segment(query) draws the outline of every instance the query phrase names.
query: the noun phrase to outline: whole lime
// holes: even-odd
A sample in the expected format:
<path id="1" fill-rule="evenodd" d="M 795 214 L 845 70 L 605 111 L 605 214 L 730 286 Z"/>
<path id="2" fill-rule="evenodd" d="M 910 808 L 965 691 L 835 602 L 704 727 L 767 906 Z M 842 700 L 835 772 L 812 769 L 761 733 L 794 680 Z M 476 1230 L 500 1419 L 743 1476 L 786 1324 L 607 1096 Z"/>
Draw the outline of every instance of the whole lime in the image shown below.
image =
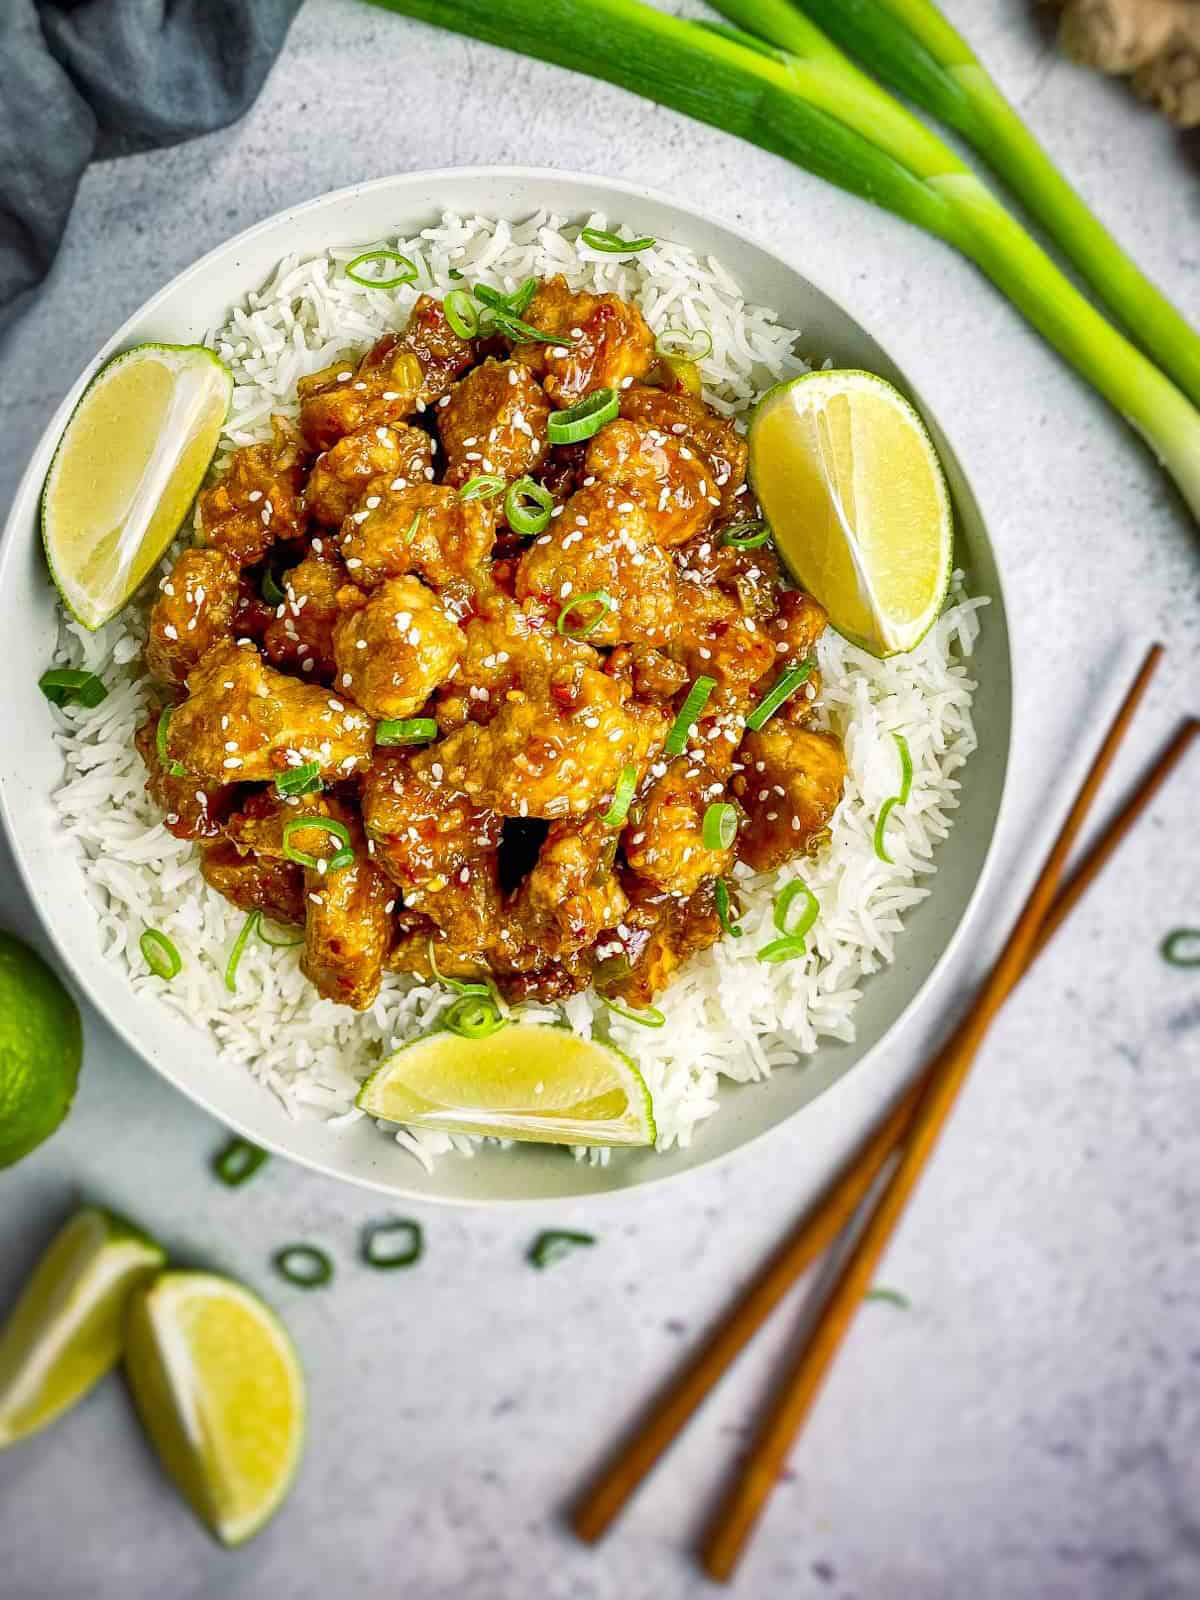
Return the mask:
<path id="1" fill-rule="evenodd" d="M 10 1166 L 31 1152 L 55 1131 L 68 1112 L 75 1092 L 82 1055 L 82 1027 L 77 1005 L 58 977 L 32 949 L 14 937 L 0 931 L 0 1168 Z"/>

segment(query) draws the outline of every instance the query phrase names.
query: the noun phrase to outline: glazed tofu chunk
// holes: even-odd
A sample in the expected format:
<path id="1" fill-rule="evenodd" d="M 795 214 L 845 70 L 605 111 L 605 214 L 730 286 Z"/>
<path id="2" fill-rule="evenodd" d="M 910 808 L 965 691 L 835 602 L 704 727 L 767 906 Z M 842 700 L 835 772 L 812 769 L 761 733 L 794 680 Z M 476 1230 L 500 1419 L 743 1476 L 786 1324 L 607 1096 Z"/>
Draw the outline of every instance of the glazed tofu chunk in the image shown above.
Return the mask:
<path id="1" fill-rule="evenodd" d="M 674 568 L 669 556 L 656 544 L 645 511 L 613 485 L 598 484 L 575 493 L 548 532 L 536 539 L 519 562 L 516 579 L 516 598 L 538 600 L 556 617 L 569 609 L 571 632 L 597 647 L 636 642 L 663 643 L 678 633 Z M 592 597 L 602 593 L 610 603 L 607 611 Z"/>
<path id="2" fill-rule="evenodd" d="M 229 840 L 222 839 L 203 848 L 201 855 L 201 871 L 209 885 L 247 913 L 257 910 L 273 920 L 287 926 L 302 926 L 305 919 L 303 872 L 299 866 L 289 861 L 241 853 Z"/>
<path id="3" fill-rule="evenodd" d="M 467 721 L 489 722 L 513 691 L 544 697 L 552 676 L 560 676 L 559 695 L 570 695 L 565 687 L 584 666 L 599 668 L 602 659 L 590 646 L 559 635 L 546 609 L 535 604 L 519 605 L 498 590 L 480 598 L 479 609 L 463 623 L 465 650 L 453 680 L 440 689 L 435 712 L 442 732 L 453 731 Z"/>
<path id="4" fill-rule="evenodd" d="M 628 868 L 656 889 L 683 898 L 689 897 L 705 878 L 721 876 L 732 866 L 734 849 L 710 849 L 703 843 L 703 820 L 709 804 L 725 802 L 724 785 L 708 768 L 686 755 L 672 762 L 665 773 L 654 782 L 637 814 L 622 834 L 622 844 Z"/>
<path id="5" fill-rule="evenodd" d="M 476 355 L 475 341 L 461 339 L 447 320 L 442 302 L 428 295 L 421 295 L 415 303 L 408 323 L 401 338 L 401 346 L 416 359 L 420 373 L 420 385 L 415 409 L 422 410 L 439 402 L 450 390 L 455 379 L 471 365 Z"/>
<path id="6" fill-rule="evenodd" d="M 592 668 L 582 667 L 552 676 L 543 695 L 514 691 L 487 725 L 470 722 L 441 742 L 438 753 L 447 781 L 478 804 L 508 816 L 557 818 L 584 813 L 612 794 L 623 768 L 630 763 L 640 771 L 660 748 L 669 725 L 660 710 L 626 700 L 622 687 Z"/>
<path id="7" fill-rule="evenodd" d="M 643 509 L 657 543 L 670 548 L 701 534 L 711 524 L 721 504 L 713 462 L 695 442 L 645 421 L 618 418 L 600 430 L 589 445 L 585 471 L 602 483 L 611 484 Z"/>
<path id="8" fill-rule="evenodd" d="M 170 762 L 164 763 L 158 752 L 158 732 L 160 719 L 171 707 L 154 713 L 135 732 L 135 745 L 147 770 L 146 791 L 163 812 L 164 826 L 177 838 L 195 840 L 211 839 L 218 836 L 235 802 L 236 789 L 228 785 L 201 785 L 193 775 L 175 769 Z"/>
<path id="9" fill-rule="evenodd" d="M 739 858 L 757 871 L 768 871 L 809 850 L 825 831 L 842 797 L 847 767 L 840 741 L 832 735 L 807 731 L 775 716 L 758 732 L 747 732 L 737 758 L 743 769 L 732 777 L 730 787 L 746 811 L 746 820 L 738 836 L 737 851 Z"/>
<path id="10" fill-rule="evenodd" d="M 371 591 L 365 602 L 345 611 L 332 628 L 336 670 L 335 689 L 349 693 L 371 716 L 383 719 L 405 718 L 417 711 L 451 672 L 464 650 L 462 630 L 445 609 L 438 596 L 414 577 L 389 580 Z"/>
<path id="11" fill-rule="evenodd" d="M 380 495 L 399 479 L 404 484 L 427 481 L 433 476 L 431 440 L 422 430 L 400 424 L 392 426 L 373 424 L 341 438 L 314 462 L 306 493 L 307 506 L 313 519 L 327 527 L 338 527 L 353 511 L 373 509 L 366 503 Z"/>
<path id="12" fill-rule="evenodd" d="M 190 671 L 213 644 L 232 635 L 239 604 L 240 588 L 238 568 L 220 549 L 191 548 L 182 552 L 169 576 L 162 580 L 150 616 L 145 655 L 147 666 L 157 681 L 174 688 L 182 687 Z"/>
<path id="13" fill-rule="evenodd" d="M 540 378 L 545 392 L 556 407 L 567 408 L 597 388 L 610 387 L 618 389 L 646 375 L 656 359 L 654 336 L 636 307 L 612 294 L 597 296 L 586 291 L 572 292 L 562 276 L 555 276 L 541 282 L 523 318 L 530 326 L 561 338 L 562 344 L 518 343 L 512 354 Z"/>
<path id="14" fill-rule="evenodd" d="M 357 365 L 350 359 L 299 381 L 300 431 L 310 451 L 327 451 L 343 438 L 368 428 L 398 424 L 416 410 L 424 379 L 419 359 L 398 334 L 392 333 L 381 338 Z"/>
<path id="15" fill-rule="evenodd" d="M 728 421 L 709 409 L 700 398 L 680 390 L 668 391 L 656 387 L 633 385 L 621 394 L 621 417 L 646 426 L 658 434 L 677 439 L 712 467 L 711 492 L 720 498 L 720 516 L 733 515 L 745 497 L 738 494 L 745 480 L 748 450 L 745 440 Z"/>
<path id="16" fill-rule="evenodd" d="M 263 649 L 270 664 L 283 671 L 302 674 L 321 684 L 331 681 L 336 670 L 333 651 L 333 626 L 342 611 L 337 598 L 340 590 L 352 590 L 346 568 L 326 541 L 316 540 L 304 560 L 284 574 L 280 580 L 284 597 L 263 634 Z"/>
<path id="17" fill-rule="evenodd" d="M 373 723 L 356 705 L 319 686 L 299 681 L 265 665 L 253 644 L 226 641 L 213 647 L 188 677 L 188 698 L 173 712 L 167 739 L 167 754 L 204 783 L 269 782 L 288 768 L 316 761 L 324 778 L 345 778 L 370 762 L 373 745 Z"/>
<path id="18" fill-rule="evenodd" d="M 362 813 L 367 835 L 374 845 L 373 859 L 402 890 L 405 906 L 417 905 L 437 920 L 429 899 L 457 886 L 465 887 L 473 874 L 482 873 L 494 880 L 502 821 L 495 813 L 477 806 L 443 781 L 444 766 L 436 746 L 415 756 L 402 753 L 378 755 L 362 786 Z"/>
<path id="19" fill-rule="evenodd" d="M 706 879 L 688 899 L 680 900 L 665 895 L 655 903 L 642 902 L 634 907 L 627 937 L 612 937 L 599 947 L 607 954 L 624 954 L 630 969 L 605 986 L 606 993 L 632 1007 L 643 1008 L 651 1004 L 691 956 L 717 943 L 723 931 L 715 900 L 715 879 Z"/>
<path id="20" fill-rule="evenodd" d="M 338 544 L 354 582 L 368 588 L 390 579 L 415 574 L 440 593 L 459 595 L 460 591 L 489 586 L 488 559 L 495 541 L 496 511 L 493 501 L 460 501 L 457 491 L 446 485 L 427 482 L 383 491 L 376 505 L 365 506 L 343 524 Z"/>
<path id="21" fill-rule="evenodd" d="M 451 391 L 449 403 L 439 410 L 438 423 L 446 458 L 445 482 L 457 488 L 476 476 L 495 474 L 510 481 L 538 470 L 547 453 L 546 429 L 550 408 L 546 395 L 528 367 L 517 361 L 498 362 L 490 359 L 468 373 Z"/>
<path id="22" fill-rule="evenodd" d="M 396 890 L 390 881 L 370 860 L 357 819 L 349 819 L 354 860 L 351 864 L 322 874 L 307 867 L 304 871 L 305 909 L 305 937 L 300 968 L 324 998 L 360 1011 L 368 1008 L 377 998 L 392 939 Z"/>
<path id="23" fill-rule="evenodd" d="M 277 422 L 274 442 L 237 449 L 224 476 L 197 498 L 197 518 L 203 542 L 224 552 L 237 568 L 261 562 L 275 543 L 299 537 L 304 532 L 303 455 L 299 443 L 288 429 Z"/>
<path id="24" fill-rule="evenodd" d="M 508 923 L 530 947 L 556 960 L 592 945 L 602 930 L 619 923 L 628 902 L 613 869 L 617 843 L 617 831 L 596 818 L 585 822 L 563 821 L 552 823 L 533 868 L 516 895 Z"/>

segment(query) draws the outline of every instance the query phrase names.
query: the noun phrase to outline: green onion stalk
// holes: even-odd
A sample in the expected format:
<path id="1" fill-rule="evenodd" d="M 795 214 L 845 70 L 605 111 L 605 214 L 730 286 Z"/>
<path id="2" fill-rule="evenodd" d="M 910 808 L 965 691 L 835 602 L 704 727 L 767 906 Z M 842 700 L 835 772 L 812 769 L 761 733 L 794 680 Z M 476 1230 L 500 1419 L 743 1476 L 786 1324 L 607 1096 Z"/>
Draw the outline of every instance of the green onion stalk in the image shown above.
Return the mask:
<path id="1" fill-rule="evenodd" d="M 961 250 L 995 282 L 1022 313 L 1138 431 L 1176 482 L 1193 515 L 1200 521 L 1200 414 L 1177 388 L 1096 310 L 952 150 L 863 72 L 786 0 L 725 0 L 722 9 L 767 35 L 787 37 L 786 50 L 726 23 L 703 23 L 672 16 L 635 0 L 371 0 L 387 9 L 606 80 L 747 140 L 911 221 Z"/>
<path id="2" fill-rule="evenodd" d="M 1200 404 L 1200 336 L 1129 257 L 1056 167 L 968 45 L 931 0 L 792 0 L 822 29 L 881 79 L 963 136 L 1007 184 L 1131 332 L 1132 337 L 1196 404 Z M 750 18 L 759 8 L 752 3 L 726 5 L 714 0 L 717 8 L 756 28 Z M 790 44 L 765 21 L 768 37 L 786 48 Z"/>

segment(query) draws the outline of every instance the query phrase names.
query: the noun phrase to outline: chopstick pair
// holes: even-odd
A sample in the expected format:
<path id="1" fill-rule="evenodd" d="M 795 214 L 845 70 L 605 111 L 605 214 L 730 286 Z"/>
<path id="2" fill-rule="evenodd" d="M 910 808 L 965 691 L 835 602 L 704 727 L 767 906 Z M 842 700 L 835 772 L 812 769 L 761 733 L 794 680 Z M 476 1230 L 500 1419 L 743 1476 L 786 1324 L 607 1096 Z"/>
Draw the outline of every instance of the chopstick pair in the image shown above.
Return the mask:
<path id="1" fill-rule="evenodd" d="M 841 1170 L 748 1286 L 689 1364 L 652 1407 L 643 1424 L 591 1486 L 574 1511 L 571 1525 L 585 1542 L 599 1539 L 735 1358 L 802 1274 L 847 1228 L 891 1158 L 894 1165 L 792 1365 L 776 1389 L 738 1479 L 714 1519 L 703 1545 L 703 1563 L 712 1577 L 728 1581 L 777 1480 L 791 1446 L 862 1299 L 957 1098 L 971 1063 L 1004 1001 L 1100 872 L 1200 731 L 1200 722 L 1186 721 L 1065 885 L 1059 886 L 1064 865 L 1163 652 L 1157 644 L 1149 652 L 1109 730 L 1004 949 L 968 1013 L 910 1089 Z"/>

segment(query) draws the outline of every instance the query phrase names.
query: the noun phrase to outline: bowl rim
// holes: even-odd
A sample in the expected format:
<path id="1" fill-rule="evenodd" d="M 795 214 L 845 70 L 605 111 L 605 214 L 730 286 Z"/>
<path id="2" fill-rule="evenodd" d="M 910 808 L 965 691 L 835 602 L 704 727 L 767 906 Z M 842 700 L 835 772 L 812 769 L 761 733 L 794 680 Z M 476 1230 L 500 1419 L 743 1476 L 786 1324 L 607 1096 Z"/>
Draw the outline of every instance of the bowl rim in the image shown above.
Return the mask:
<path id="1" fill-rule="evenodd" d="M 879 1037 L 855 1063 L 805 1103 L 727 1149 L 713 1152 L 687 1167 L 648 1174 L 633 1186 L 616 1185 L 572 1197 L 439 1195 L 364 1173 L 350 1173 L 319 1157 L 295 1151 L 213 1106 L 184 1073 L 175 1073 L 143 1051 L 132 1024 L 116 1018 L 95 992 L 55 925 L 15 827 L 2 771 L 0 775 L 0 819 L 21 881 L 43 931 L 72 982 L 131 1054 L 224 1127 L 274 1154 L 336 1181 L 414 1203 L 469 1209 L 506 1208 L 606 1202 L 683 1181 L 701 1169 L 714 1171 L 795 1122 L 815 1101 L 836 1095 L 851 1076 L 863 1077 L 903 1027 L 930 1002 L 945 971 L 977 916 L 993 875 L 1012 804 L 1012 774 L 1018 692 L 1015 655 L 1009 634 L 1006 639 L 1011 708 L 994 820 L 976 878 L 948 939 L 914 991 Z M 48 440 L 57 441 L 95 374 L 122 348 L 130 332 L 167 298 L 237 248 L 310 211 L 376 192 L 434 187 L 441 180 L 486 180 L 577 184 L 582 191 L 599 187 L 701 222 L 730 235 L 779 264 L 788 274 L 815 289 L 873 341 L 897 370 L 904 371 L 883 342 L 816 276 L 798 267 L 756 234 L 706 208 L 679 201 L 647 185 L 577 170 L 503 163 L 487 163 L 399 172 L 329 190 L 276 211 L 223 240 L 172 277 L 124 319 L 85 366 L 34 443 L 0 533 L 0 596 L 16 549 L 18 519 L 40 505 L 41 485 L 34 482 Z M 1009 614 L 1003 577 L 985 510 L 960 451 L 937 417 L 929 413 L 951 447 L 964 484 L 976 505 L 993 555 L 996 597 L 1005 616 Z"/>

